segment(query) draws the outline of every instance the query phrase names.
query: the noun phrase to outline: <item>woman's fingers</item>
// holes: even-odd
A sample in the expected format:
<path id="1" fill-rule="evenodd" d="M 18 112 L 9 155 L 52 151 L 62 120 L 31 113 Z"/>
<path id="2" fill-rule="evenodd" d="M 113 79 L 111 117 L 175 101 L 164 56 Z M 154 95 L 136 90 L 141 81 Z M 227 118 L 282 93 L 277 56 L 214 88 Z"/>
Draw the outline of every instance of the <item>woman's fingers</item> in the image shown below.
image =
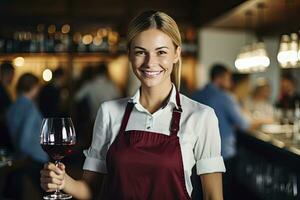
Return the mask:
<path id="1" fill-rule="evenodd" d="M 63 182 L 64 181 L 59 179 L 48 177 L 41 177 L 40 179 L 41 183 L 47 184 L 48 183 L 59 185 L 61 185 Z"/>
<path id="2" fill-rule="evenodd" d="M 58 174 L 63 174 L 64 172 L 64 168 L 63 170 L 56 166 L 54 165 L 56 164 L 51 163 L 47 163 L 44 165 L 44 169 L 46 169 L 52 171 L 53 171 Z M 64 166 L 61 162 L 59 165 L 64 167 Z"/>
<path id="3" fill-rule="evenodd" d="M 53 178 L 60 179 L 61 181 L 64 177 L 64 174 L 57 174 L 56 172 L 48 170 L 42 170 L 41 173 L 41 177 L 48 178 L 48 177 Z"/>
<path id="4" fill-rule="evenodd" d="M 59 163 L 58 166 L 59 169 L 64 172 L 65 170 L 65 165 L 63 163 Z"/>
<path id="5" fill-rule="evenodd" d="M 64 185 L 65 167 L 65 165 L 61 163 L 57 166 L 54 165 L 56 164 L 51 163 L 47 163 L 43 166 L 45 167 L 40 171 L 41 176 L 40 180 L 41 184 L 41 187 L 47 192 L 51 192 L 56 190 L 57 189 L 63 189 Z"/>

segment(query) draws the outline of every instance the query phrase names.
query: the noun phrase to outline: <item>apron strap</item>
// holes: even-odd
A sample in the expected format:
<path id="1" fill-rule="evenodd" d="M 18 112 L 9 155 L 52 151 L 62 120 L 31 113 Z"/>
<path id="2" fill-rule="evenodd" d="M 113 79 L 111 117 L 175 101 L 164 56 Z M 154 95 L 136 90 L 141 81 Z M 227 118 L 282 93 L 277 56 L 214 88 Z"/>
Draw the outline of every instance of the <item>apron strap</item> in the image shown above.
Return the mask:
<path id="1" fill-rule="evenodd" d="M 132 110 L 134 106 L 134 103 L 130 102 L 128 102 L 126 108 L 122 121 L 121 127 L 120 130 L 121 133 L 125 131 L 130 115 Z"/>
<path id="2" fill-rule="evenodd" d="M 179 109 L 181 109 L 181 108 L 180 96 L 178 91 L 176 88 L 176 102 L 178 106 Z M 181 110 L 181 111 L 182 111 L 183 110 Z"/>
<path id="3" fill-rule="evenodd" d="M 180 100 L 179 92 L 176 89 L 176 101 L 178 108 L 176 108 L 176 105 L 173 109 L 171 124 L 170 128 L 171 136 L 177 136 L 177 134 L 180 128 L 180 121 L 182 110 Z"/>

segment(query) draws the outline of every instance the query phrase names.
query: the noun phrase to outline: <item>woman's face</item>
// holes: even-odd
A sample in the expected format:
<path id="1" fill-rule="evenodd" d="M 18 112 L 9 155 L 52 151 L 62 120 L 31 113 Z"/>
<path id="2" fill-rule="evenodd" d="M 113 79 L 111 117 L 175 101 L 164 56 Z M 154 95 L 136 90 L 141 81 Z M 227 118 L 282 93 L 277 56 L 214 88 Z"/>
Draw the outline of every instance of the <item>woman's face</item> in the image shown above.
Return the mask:
<path id="1" fill-rule="evenodd" d="M 171 78 L 170 76 L 173 69 L 173 65 L 179 60 L 180 52 L 180 46 L 176 49 L 171 39 L 168 35 L 157 29 L 148 29 L 136 35 L 132 41 L 130 46 L 129 53 L 129 58 L 134 72 L 137 77 L 141 82 L 142 86 L 151 87 L 158 86 L 162 86 L 171 82 Z"/>

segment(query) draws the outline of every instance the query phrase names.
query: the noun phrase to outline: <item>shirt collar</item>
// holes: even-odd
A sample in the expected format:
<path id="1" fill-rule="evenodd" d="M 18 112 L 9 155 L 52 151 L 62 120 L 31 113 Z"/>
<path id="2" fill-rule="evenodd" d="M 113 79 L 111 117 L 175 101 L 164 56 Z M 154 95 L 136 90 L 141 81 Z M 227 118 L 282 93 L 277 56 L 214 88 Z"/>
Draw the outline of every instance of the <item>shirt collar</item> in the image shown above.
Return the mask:
<path id="1" fill-rule="evenodd" d="M 172 88 L 171 93 L 169 97 L 169 99 L 166 104 L 166 105 L 163 106 L 163 108 L 169 104 L 171 104 L 177 107 L 175 108 L 179 108 L 178 107 L 176 100 L 176 88 L 174 84 L 172 82 Z M 140 88 L 139 88 L 134 95 L 130 98 L 129 102 L 131 102 L 135 104 L 139 104 L 140 106 L 139 98 L 140 100 Z"/>

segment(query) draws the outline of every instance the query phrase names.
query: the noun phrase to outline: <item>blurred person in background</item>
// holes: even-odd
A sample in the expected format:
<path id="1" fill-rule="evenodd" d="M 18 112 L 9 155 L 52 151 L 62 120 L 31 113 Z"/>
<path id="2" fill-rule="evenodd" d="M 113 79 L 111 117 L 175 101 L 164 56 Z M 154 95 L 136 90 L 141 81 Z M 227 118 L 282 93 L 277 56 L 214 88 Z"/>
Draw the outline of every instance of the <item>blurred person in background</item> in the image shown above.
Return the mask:
<path id="1" fill-rule="evenodd" d="M 6 119 L 9 130 L 13 143 L 16 154 L 19 159 L 24 159 L 26 162 L 22 168 L 17 170 L 14 174 L 12 179 L 13 185 L 16 185 L 17 189 L 17 193 L 12 194 L 17 196 L 16 199 L 22 199 L 22 196 L 24 187 L 23 182 L 25 177 L 30 178 L 35 187 L 41 192 L 39 185 L 39 175 L 38 171 L 42 168 L 44 162 L 48 162 L 48 157 L 46 153 L 42 150 L 40 143 L 40 129 L 42 121 L 42 117 L 40 112 L 37 107 L 35 101 L 37 97 L 40 87 L 39 80 L 35 75 L 28 73 L 24 73 L 19 79 L 16 86 L 17 94 L 17 99 L 9 108 L 7 112 Z"/>
<path id="2" fill-rule="evenodd" d="M 235 99 L 242 108 L 242 109 L 246 109 L 244 105 L 251 95 L 251 88 L 249 74 L 233 73 L 232 76 L 232 81 L 231 94 L 233 94 Z"/>
<path id="3" fill-rule="evenodd" d="M 94 121 L 91 117 L 91 109 L 88 95 L 82 95 L 82 91 L 89 85 L 93 82 L 94 72 L 94 67 L 89 65 L 85 67 L 84 68 L 78 81 L 78 85 L 77 89 L 75 93 L 75 99 L 73 109 L 72 116 L 76 130 L 79 134 L 77 136 L 78 141 L 77 146 L 79 146 L 83 149 L 88 148 L 91 142 L 92 136 L 92 129 Z"/>
<path id="4" fill-rule="evenodd" d="M 54 117 L 62 117 L 65 115 L 63 107 L 63 97 L 62 93 L 65 82 L 65 76 L 64 78 L 65 73 L 63 69 L 60 67 L 53 71 L 53 77 L 50 82 L 44 85 L 41 89 L 38 99 L 38 105 L 43 117 L 45 118 Z"/>
<path id="5" fill-rule="evenodd" d="M 240 109 L 242 116 L 248 121 L 249 127 L 248 129 L 255 130 L 261 127 L 261 125 L 266 124 L 271 122 L 273 121 L 269 118 L 256 118 L 252 116 L 252 114 L 247 105 L 247 102 L 251 99 L 252 91 L 249 74 L 234 73 L 232 76 L 232 81 L 231 96 L 232 99 L 235 103 Z"/>
<path id="6" fill-rule="evenodd" d="M 108 68 L 107 63 L 103 62 L 102 62 L 96 67 L 95 72 L 95 76 L 94 76 L 92 81 L 88 81 L 85 85 L 82 86 L 80 90 L 76 93 L 75 98 L 76 101 L 79 101 L 85 98 L 87 98 L 88 101 L 91 114 L 90 118 L 94 121 L 96 117 L 98 108 L 103 102 L 121 97 L 122 94 L 118 88 L 110 78 L 108 72 Z"/>
<path id="7" fill-rule="evenodd" d="M 92 81 L 94 76 L 94 67 L 92 65 L 88 65 L 84 67 L 83 68 L 80 74 L 81 75 L 77 78 L 78 79 L 74 81 L 76 85 L 75 88 L 75 93 L 79 91 L 84 87 L 85 87 L 85 85 Z"/>
<path id="8" fill-rule="evenodd" d="M 251 97 L 246 100 L 245 104 L 246 110 L 250 111 L 251 117 L 251 118 L 259 120 L 263 120 L 267 121 L 271 123 L 274 121 L 274 109 L 272 103 L 270 102 L 271 88 L 270 84 L 269 83 L 266 79 L 262 78 L 258 78 L 255 82 L 256 82 L 256 86 L 255 86 L 253 91 Z"/>
<path id="9" fill-rule="evenodd" d="M 37 107 L 35 102 L 40 88 L 39 79 L 32 74 L 26 73 L 21 76 L 18 81 L 16 87 L 18 96 L 16 101 L 10 106 L 7 112 L 6 119 L 10 134 L 13 140 L 13 143 L 17 153 L 21 156 L 29 156 L 33 160 L 40 163 L 44 162 L 48 160 L 46 153 L 41 148 L 39 139 L 40 137 L 40 130 L 42 119 L 41 114 Z"/>
<path id="10" fill-rule="evenodd" d="M 14 72 L 15 70 L 12 64 L 8 61 L 5 61 L 1 64 L 0 69 L 0 147 L 3 147 L 12 150 L 12 145 L 10 137 L 7 128 L 5 117 L 8 108 L 12 103 L 12 99 L 8 91 L 8 87 L 10 87 L 14 76 Z"/>
<path id="11" fill-rule="evenodd" d="M 288 73 L 283 73 L 281 77 L 280 88 L 280 94 L 277 104 L 276 102 L 276 107 L 283 109 L 294 109 L 296 105 L 296 103 L 300 103 L 300 94 L 297 93 L 297 83 L 295 78 L 292 73 L 286 72 Z"/>
<path id="12" fill-rule="evenodd" d="M 232 97 L 229 92 L 232 87 L 232 73 L 227 67 L 222 64 L 216 64 L 212 66 L 210 73 L 210 78 L 211 82 L 207 84 L 204 88 L 194 92 L 194 94 L 192 94 L 192 98 L 197 101 L 207 105 L 213 108 L 218 118 L 221 137 L 221 145 L 222 155 L 224 159 L 226 168 L 226 173 L 223 174 L 224 186 L 224 199 L 232 200 L 235 199 L 238 191 L 237 184 L 235 180 L 236 162 L 236 156 L 237 152 L 236 147 L 236 129 L 247 130 L 250 126 L 249 122 L 243 115 L 241 109 L 239 105 Z"/>
<path id="13" fill-rule="evenodd" d="M 232 86 L 230 90 L 230 94 L 232 99 L 239 107 L 243 116 L 250 122 L 251 120 L 251 113 L 248 109 L 246 105 L 246 103 L 251 97 L 251 88 L 249 74 L 235 73 L 233 73 L 232 76 Z"/>

